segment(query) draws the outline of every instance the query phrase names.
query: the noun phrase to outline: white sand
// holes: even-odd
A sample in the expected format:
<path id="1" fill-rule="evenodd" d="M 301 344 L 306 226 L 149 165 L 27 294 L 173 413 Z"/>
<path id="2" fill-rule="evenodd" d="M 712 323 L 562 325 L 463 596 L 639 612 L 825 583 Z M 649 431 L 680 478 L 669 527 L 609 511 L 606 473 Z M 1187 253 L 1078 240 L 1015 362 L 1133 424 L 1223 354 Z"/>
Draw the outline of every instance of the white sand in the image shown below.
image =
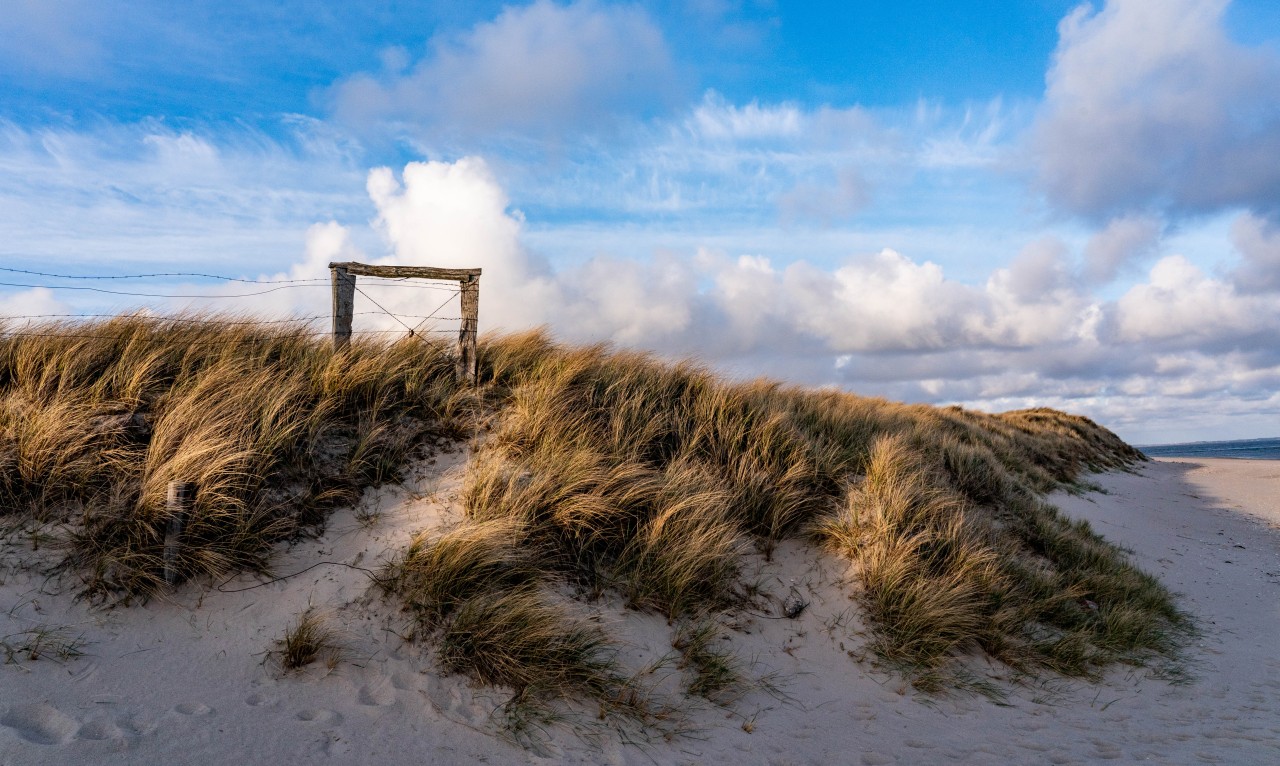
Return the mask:
<path id="1" fill-rule="evenodd" d="M 358 570 L 325 564 L 291 579 L 232 594 L 187 585 L 169 601 L 102 612 L 72 600 L 73 583 L 48 582 L 22 565 L 31 553 L 0 549 L 0 638 L 43 626 L 83 637 L 85 656 L 62 663 L 42 659 L 0 667 L 0 764 L 272 764 L 310 762 L 390 764 L 473 763 L 690 764 L 1085 763 L 1098 762 L 1280 764 L 1280 462 L 1196 460 L 1149 463 L 1139 473 L 1095 476 L 1107 494 L 1053 498 L 1068 514 L 1089 519 L 1107 538 L 1133 549 L 1136 560 L 1184 596 L 1182 604 L 1202 620 L 1206 635 L 1192 652 L 1194 681 L 1178 687 L 1122 668 L 1097 685 L 1056 680 L 1036 688 L 1012 688 L 1006 708 L 979 697 L 923 698 L 899 678 L 857 660 L 863 645 L 856 616 L 834 561 L 815 565 L 813 550 L 790 544 L 760 574 L 780 599 L 795 585 L 813 603 L 796 621 L 743 615 L 731 638 L 740 655 L 756 658 L 756 673 L 776 672 L 790 700 L 755 691 L 730 710 L 706 705 L 691 712 L 691 735 L 630 745 L 606 732 L 593 743 L 558 728 L 539 755 L 496 737 L 489 714 L 503 696 L 437 672 L 429 651 L 402 642 L 403 618 L 369 592 L 369 580 Z M 446 456 L 408 489 L 370 499 L 365 509 L 380 509 L 380 517 L 364 523 L 351 511 L 337 515 L 323 539 L 296 546 L 277 557 L 278 573 L 292 573 L 321 560 L 374 566 L 413 532 L 451 517 L 462 457 Z M 336 668 L 282 676 L 263 655 L 308 603 L 333 611 L 343 628 L 349 657 Z M 636 665 L 670 652 L 670 628 L 659 618 L 608 611 L 611 631 L 634 642 L 625 657 Z M 252 578 L 238 578 L 226 590 L 256 584 Z"/>

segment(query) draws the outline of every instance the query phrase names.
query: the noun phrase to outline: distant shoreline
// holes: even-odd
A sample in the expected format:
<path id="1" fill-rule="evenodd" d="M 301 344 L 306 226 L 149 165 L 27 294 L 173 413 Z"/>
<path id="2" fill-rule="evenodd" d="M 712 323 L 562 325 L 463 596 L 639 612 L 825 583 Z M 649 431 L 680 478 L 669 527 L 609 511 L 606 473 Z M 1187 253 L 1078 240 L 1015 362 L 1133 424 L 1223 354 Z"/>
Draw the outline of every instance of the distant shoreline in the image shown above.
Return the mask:
<path id="1" fill-rule="evenodd" d="M 1218 458 L 1241 459 L 1280 460 L 1280 436 L 1241 440 L 1197 442 L 1176 444 L 1154 445 L 1139 445 L 1136 447 L 1149 457 Z"/>

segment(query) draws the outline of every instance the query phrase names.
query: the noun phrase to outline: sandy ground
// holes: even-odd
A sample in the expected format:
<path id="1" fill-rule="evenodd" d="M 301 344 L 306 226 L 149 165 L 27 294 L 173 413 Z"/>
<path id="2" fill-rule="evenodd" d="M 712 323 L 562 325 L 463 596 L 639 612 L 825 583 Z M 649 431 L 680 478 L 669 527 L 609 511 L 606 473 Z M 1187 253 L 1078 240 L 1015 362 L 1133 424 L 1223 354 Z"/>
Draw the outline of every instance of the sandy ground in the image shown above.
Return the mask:
<path id="1" fill-rule="evenodd" d="M 728 708 L 707 704 L 689 710 L 689 732 L 673 737 L 621 735 L 583 716 L 577 729 L 554 727 L 535 749 L 517 746 L 498 735 L 492 714 L 504 696 L 438 672 L 428 651 L 402 641 L 403 618 L 371 592 L 363 571 L 326 563 L 277 583 L 239 578 L 216 589 L 184 586 L 171 599 L 125 609 L 96 610 L 72 599 L 74 583 L 47 581 L 30 567 L 30 550 L 0 547 L 0 638 L 13 645 L 41 630 L 82 642 L 83 657 L 64 660 L 22 660 L 0 667 L 0 764 L 90 764 L 471 763 L 686 764 L 1092 763 L 1101 762 L 1280 764 L 1280 461 L 1168 460 L 1146 465 L 1138 473 L 1095 476 L 1105 492 L 1053 498 L 1070 515 L 1089 519 L 1106 537 L 1133 550 L 1136 561 L 1162 577 L 1203 624 L 1204 636 L 1192 650 L 1192 682 L 1176 686 L 1140 671 L 1115 670 L 1099 685 L 1057 680 L 1009 688 L 1005 706 L 979 696 L 926 697 L 864 660 L 860 625 L 837 564 L 798 544 L 786 546 L 758 574 L 779 603 L 793 588 L 812 603 L 795 621 L 777 617 L 777 608 L 737 616 L 727 632 L 739 655 L 753 660 L 752 673 L 774 680 L 780 690 L 757 689 Z M 464 455 L 451 455 L 424 467 L 404 489 L 368 496 L 359 508 L 337 515 L 324 537 L 280 552 L 277 570 L 286 575 L 325 561 L 374 568 L 415 531 L 452 518 Z M 341 629 L 347 656 L 334 668 L 282 675 L 265 653 L 308 604 L 329 611 Z M 638 667 L 670 653 L 671 628 L 661 619 L 602 607 L 594 607 L 614 634 L 630 641 L 623 659 Z"/>

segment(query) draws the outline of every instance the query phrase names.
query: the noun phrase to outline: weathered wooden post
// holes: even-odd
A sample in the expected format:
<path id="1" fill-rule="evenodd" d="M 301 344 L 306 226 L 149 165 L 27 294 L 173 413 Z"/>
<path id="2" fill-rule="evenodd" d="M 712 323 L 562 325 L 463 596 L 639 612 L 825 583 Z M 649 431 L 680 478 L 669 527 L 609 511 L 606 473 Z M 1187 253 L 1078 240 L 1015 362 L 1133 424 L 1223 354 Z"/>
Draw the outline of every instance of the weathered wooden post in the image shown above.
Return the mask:
<path id="1" fill-rule="evenodd" d="M 356 278 L 343 264 L 330 264 L 332 287 L 333 313 L 333 340 L 335 352 L 349 345 L 352 330 L 353 310 Z"/>
<path id="2" fill-rule="evenodd" d="M 163 552 L 164 570 L 164 578 L 167 585 L 173 587 L 177 585 L 179 577 L 178 566 L 178 559 L 181 543 L 181 537 L 194 505 L 196 490 L 196 484 L 189 482 L 179 482 L 175 481 L 168 484 L 165 510 L 168 520 Z"/>
<path id="3" fill-rule="evenodd" d="M 472 384 L 476 382 L 478 371 L 477 340 L 478 326 L 479 274 L 477 273 L 460 281 L 461 320 L 458 343 L 457 377 L 460 383 Z"/>

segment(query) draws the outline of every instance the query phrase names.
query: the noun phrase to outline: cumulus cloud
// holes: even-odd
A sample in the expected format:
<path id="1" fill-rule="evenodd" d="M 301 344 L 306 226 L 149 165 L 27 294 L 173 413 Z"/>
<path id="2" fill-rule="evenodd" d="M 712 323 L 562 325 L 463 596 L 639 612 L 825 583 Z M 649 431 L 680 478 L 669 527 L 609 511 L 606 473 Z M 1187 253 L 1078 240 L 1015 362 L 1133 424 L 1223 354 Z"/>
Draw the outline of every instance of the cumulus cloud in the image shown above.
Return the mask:
<path id="1" fill-rule="evenodd" d="M 1244 416 L 1234 401 L 1246 397 L 1266 411 L 1280 410 L 1269 387 L 1280 380 L 1280 334 L 1280 319 L 1280 290 L 1246 292 L 1175 254 L 1158 260 L 1145 278 L 1114 300 L 1100 299 L 1074 274 L 1072 249 L 1056 238 L 1036 239 L 979 285 L 952 280 L 940 265 L 889 249 L 848 259 L 830 269 L 800 260 L 777 266 L 767 257 L 702 248 L 694 252 L 662 251 L 643 261 L 604 254 L 558 271 L 526 247 L 524 224 L 486 163 L 474 156 L 454 163 L 410 163 L 399 179 L 386 168 L 370 173 L 369 190 L 388 252 L 381 261 L 483 267 L 481 330 L 547 325 L 559 336 L 572 341 L 610 341 L 673 355 L 694 355 L 730 371 L 771 374 L 806 383 L 840 383 L 860 391 L 911 400 L 956 401 L 987 408 L 1056 405 L 1141 430 L 1134 415 L 1146 401 L 1202 401 L 1231 417 Z M 1150 220 L 1133 218 L 1106 228 L 1084 250 L 1131 249 L 1157 226 Z M 311 231 L 315 254 L 342 252 L 350 243 L 341 227 L 326 224 Z M 1253 218 L 1238 225 L 1243 250 L 1272 235 Z M 410 312 L 404 297 L 388 296 L 388 306 Z"/>
<path id="2" fill-rule="evenodd" d="M 438 162 L 410 163 L 399 180 L 388 167 L 371 171 L 367 189 L 379 213 L 374 225 L 393 250 L 382 262 L 482 269 L 482 297 L 488 327 L 523 327 L 545 323 L 549 309 L 561 303 L 556 284 L 550 279 L 548 266 L 526 251 L 519 238 L 522 221 L 518 215 L 507 211 L 509 201 L 485 161 L 470 156 L 453 163 Z"/>
<path id="3" fill-rule="evenodd" d="M 916 261 L 892 249 L 849 259 L 832 270 L 798 260 L 778 269 L 765 257 L 700 250 L 696 253 L 662 252 L 642 262 L 605 254 L 557 271 L 525 246 L 522 215 L 509 209 L 509 200 L 485 161 L 470 156 L 455 162 L 410 163 L 399 180 L 389 168 L 372 171 L 367 188 L 378 211 L 374 224 L 390 251 L 376 262 L 485 268 L 481 289 L 485 326 L 515 329 L 547 323 L 565 337 L 581 340 L 608 340 L 674 352 L 717 355 L 756 354 L 779 348 L 807 348 L 826 355 L 895 353 L 970 348 L 1018 348 L 1040 343 L 1065 343 L 1092 336 L 1097 310 L 1068 277 L 1065 246 L 1053 239 L 1031 244 L 1006 268 L 995 271 L 985 286 L 967 285 L 948 278 L 938 263 Z M 312 228 L 310 263 L 318 270 L 329 255 L 350 246 L 344 230 L 330 225 Z"/>
<path id="4" fill-rule="evenodd" d="M 1222 17 L 1229 0 L 1109 0 L 1100 12 L 1085 4 L 1075 9 L 1059 26 L 1060 41 L 1046 79 L 1046 94 L 1032 140 L 1039 182 L 1052 203 L 1071 212 L 1097 217 L 1140 210 L 1210 211 L 1239 205 L 1274 214 L 1280 206 L 1280 84 L 1280 58 L 1271 48 L 1250 48 L 1233 42 L 1224 31 Z"/>
<path id="5" fill-rule="evenodd" d="M 984 279 L 959 281 L 943 266 L 902 249 L 848 254 L 837 262 L 783 259 L 713 247 L 664 249 L 633 259 L 600 248 L 594 256 L 555 268 L 530 245 L 530 232 L 489 164 L 474 156 L 451 162 L 422 162 L 370 171 L 365 179 L 369 214 L 342 215 L 340 220 L 372 218 L 368 229 L 327 221 L 306 229 L 304 255 L 274 275 L 295 279 L 326 278 L 328 262 L 345 260 L 481 268 L 481 331 L 546 326 L 570 341 L 610 341 L 674 356 L 693 355 L 733 374 L 764 374 L 804 383 L 843 385 L 859 392 L 915 401 L 960 402 L 989 409 L 1050 404 L 1099 417 L 1110 425 L 1143 429 L 1136 417 L 1152 401 L 1216 412 L 1247 425 L 1242 400 L 1252 402 L 1254 415 L 1280 411 L 1274 392 L 1280 378 L 1280 288 L 1270 281 L 1277 263 L 1276 232 L 1259 216 L 1240 216 L 1234 233 L 1242 261 L 1235 272 L 1213 273 L 1178 255 L 1167 255 L 1116 299 L 1102 299 L 1076 272 L 1076 259 L 1113 241 L 1137 242 L 1155 223 L 1134 219 L 1106 227 L 1078 253 L 1057 237 L 1033 239 Z M 358 281 L 356 329 L 404 333 L 404 326 L 380 312 L 384 306 L 412 324 L 439 307 L 443 316 L 457 316 L 445 292 Z M 238 174 L 225 149 L 174 133 L 142 144 L 155 166 L 234 183 Z M 286 290 L 238 302 L 235 306 L 270 313 L 327 313 L 327 284 L 310 289 Z M 9 316 L 63 312 L 54 294 L 39 290 L 9 296 L 1 308 Z M 66 143 L 49 151 L 79 159 L 78 149 Z M 1094 256 L 1107 264 L 1129 258 Z"/>
<path id="6" fill-rule="evenodd" d="M 69 313 L 69 307 L 55 296 L 54 291 L 43 287 L 37 287 L 0 297 L 0 319 L 7 317 L 14 318 L 36 318 Z"/>
<path id="7" fill-rule="evenodd" d="M 1131 344 L 1148 344 L 1161 349 L 1175 348 L 1208 352 L 1250 349 L 1261 343 L 1273 348 L 1280 339 L 1280 294 L 1275 291 L 1255 294 L 1240 293 L 1229 281 L 1213 278 L 1184 257 L 1175 255 L 1162 258 L 1152 268 L 1147 282 L 1133 286 L 1116 303 L 1113 316 L 1115 341 Z"/>
<path id="8" fill-rule="evenodd" d="M 1093 234 L 1085 247 L 1083 255 L 1082 276 L 1091 283 L 1103 284 L 1113 281 L 1123 270 L 1154 250 L 1162 231 L 1162 226 L 1158 220 L 1149 216 L 1127 215 L 1112 220 L 1101 230 Z"/>
<path id="9" fill-rule="evenodd" d="M 393 56 L 393 67 L 380 74 L 359 74 L 337 83 L 329 94 L 338 117 L 357 124 L 386 120 L 408 122 L 420 128 L 451 130 L 458 128 L 483 135 L 515 128 L 526 133 L 551 133 L 600 124 L 619 114 L 643 113 L 670 98 L 676 74 L 664 37 L 647 13 L 638 7 L 603 5 L 585 0 L 566 5 L 540 0 L 524 7 L 507 6 L 494 20 L 478 24 L 463 34 L 432 39 L 429 54 L 403 72 L 401 56 Z"/>
<path id="10" fill-rule="evenodd" d="M 1253 293 L 1280 290 L 1280 227 L 1258 216 L 1246 214 L 1236 219 L 1232 227 L 1232 239 L 1243 260 L 1234 275 L 1235 286 L 1242 292 Z"/>

